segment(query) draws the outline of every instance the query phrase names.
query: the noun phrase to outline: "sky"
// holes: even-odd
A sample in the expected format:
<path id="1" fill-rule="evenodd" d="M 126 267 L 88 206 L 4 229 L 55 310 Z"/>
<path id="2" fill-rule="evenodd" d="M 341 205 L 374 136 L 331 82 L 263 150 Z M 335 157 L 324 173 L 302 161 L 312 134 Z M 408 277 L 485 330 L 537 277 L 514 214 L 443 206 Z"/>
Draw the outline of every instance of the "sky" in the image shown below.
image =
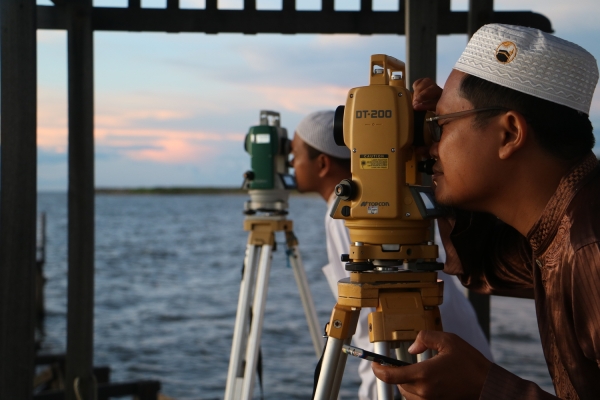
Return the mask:
<path id="1" fill-rule="evenodd" d="M 344 103 L 348 89 L 368 85 L 369 55 L 383 53 L 405 61 L 405 37 L 396 35 L 295 35 L 261 34 L 256 35 L 187 33 L 109 32 L 96 31 L 94 35 L 95 185 L 99 188 L 176 187 L 240 187 L 243 180 L 242 174 L 250 168 L 250 158 L 243 148 L 243 140 L 250 126 L 258 125 L 260 109 L 280 112 L 282 126 L 286 128 L 290 137 L 302 117 L 315 110 L 332 109 Z M 67 185 L 67 74 L 66 31 L 38 30 L 38 190 L 66 191 Z M 561 0 L 495 0 L 494 10 L 535 11 L 551 19 L 555 35 L 579 44 L 600 60 L 600 1 L 582 0 L 572 3 Z M 438 36 L 437 82 L 441 87 L 467 42 L 466 35 Z M 600 143 L 600 94 L 597 90 L 589 113 Z M 398 0 L 373 0 L 375 10 L 398 10 Z M 359 10 L 360 0 L 336 0 L 336 10 Z M 296 0 L 297 9 L 320 9 L 321 0 Z M 218 0 L 218 8 L 242 9 L 244 0 Z M 258 9 L 281 9 L 281 0 L 257 0 Z M 128 0 L 94 0 L 94 5 L 125 7 Z M 204 8 L 204 0 L 180 0 L 180 8 Z M 167 0 L 142 0 L 142 7 L 164 8 Z M 468 10 L 468 0 L 452 0 L 452 11 Z M 38 0 L 39 5 L 51 5 L 50 0 Z"/>

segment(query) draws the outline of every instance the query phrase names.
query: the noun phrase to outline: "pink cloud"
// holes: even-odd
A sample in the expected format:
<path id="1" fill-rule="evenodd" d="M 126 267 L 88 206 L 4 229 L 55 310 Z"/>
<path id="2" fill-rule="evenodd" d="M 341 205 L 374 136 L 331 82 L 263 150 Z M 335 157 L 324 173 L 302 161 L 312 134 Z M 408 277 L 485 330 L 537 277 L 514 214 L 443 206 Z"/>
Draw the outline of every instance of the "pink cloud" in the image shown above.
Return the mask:
<path id="1" fill-rule="evenodd" d="M 126 151 L 128 157 L 135 160 L 141 160 L 152 161 L 169 164 L 190 163 L 196 164 L 200 160 L 215 154 L 211 146 L 206 146 L 195 144 L 191 144 L 185 140 L 165 138 L 156 141 L 152 144 L 158 148 Z"/>
<path id="2" fill-rule="evenodd" d="M 244 135 L 239 133 L 225 133 L 163 129 L 148 129 L 136 127 L 136 121 L 142 119 L 175 120 L 189 116 L 188 112 L 158 109 L 144 111 L 134 110 L 127 110 L 114 114 L 103 114 L 95 116 L 95 145 L 115 148 L 116 152 L 120 147 L 124 149 L 123 154 L 135 160 L 146 160 L 171 164 L 198 163 L 207 158 L 217 156 L 224 142 L 233 142 L 237 145 L 244 140 Z M 41 96 L 43 100 L 38 108 L 38 128 L 37 143 L 39 147 L 58 153 L 66 153 L 68 144 L 67 129 L 66 103 L 45 93 Z M 126 150 L 131 147 L 138 149 Z"/>
<path id="3" fill-rule="evenodd" d="M 243 139 L 245 135 L 235 133 L 193 132 L 177 130 L 120 129 L 107 129 L 99 128 L 95 130 L 96 144 L 113 147 L 123 147 L 134 146 L 142 149 L 125 150 L 124 154 L 131 159 L 152 161 L 171 164 L 198 164 L 219 155 L 221 146 L 223 148 L 223 142 L 234 142 L 237 146 Z"/>
<path id="4" fill-rule="evenodd" d="M 329 108 L 333 105 L 344 103 L 349 88 L 330 85 L 314 87 L 294 87 L 266 86 L 249 86 L 249 89 L 265 97 L 266 101 L 273 103 L 286 110 L 302 114 L 305 114 L 313 110 L 317 107 L 325 107 Z"/>
<path id="5" fill-rule="evenodd" d="M 113 127 L 134 126 L 137 121 L 142 120 L 153 120 L 158 121 L 179 120 L 191 116 L 191 112 L 162 109 L 147 109 L 143 110 L 125 110 L 118 113 L 100 113 L 94 116 L 94 121 L 96 125 L 105 127 L 109 126 Z"/>
<path id="6" fill-rule="evenodd" d="M 187 109 L 177 104 L 171 104 L 172 109 L 158 107 L 149 99 L 136 98 L 141 102 L 131 102 L 120 98 L 118 103 L 102 102 L 95 116 L 95 145 L 114 148 L 117 153 L 121 147 L 126 156 L 136 160 L 146 160 L 171 164 L 198 163 L 203 159 L 217 155 L 223 142 L 236 142 L 237 146 L 244 138 L 244 134 L 164 129 L 147 129 L 136 126 L 140 120 L 175 121 L 187 118 L 193 115 L 191 109 L 195 106 L 188 103 Z M 66 94 L 41 85 L 38 91 L 38 126 L 37 143 L 39 147 L 58 153 L 66 153 L 68 144 L 67 121 L 67 107 Z M 123 104 L 135 104 L 134 108 L 121 106 Z"/>

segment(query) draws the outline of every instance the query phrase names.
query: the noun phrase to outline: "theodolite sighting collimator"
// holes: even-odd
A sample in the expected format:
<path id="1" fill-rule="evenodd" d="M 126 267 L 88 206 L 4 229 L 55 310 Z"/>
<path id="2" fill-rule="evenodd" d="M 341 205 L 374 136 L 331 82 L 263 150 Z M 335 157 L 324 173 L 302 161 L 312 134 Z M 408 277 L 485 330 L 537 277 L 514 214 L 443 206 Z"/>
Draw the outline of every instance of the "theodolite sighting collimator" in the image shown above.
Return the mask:
<path id="1" fill-rule="evenodd" d="M 287 214 L 289 191 L 296 188 L 295 178 L 288 171 L 289 166 L 288 159 L 290 151 L 290 141 L 287 135 L 287 130 L 280 126 L 280 113 L 261 109 L 260 114 L 260 125 L 250 127 L 245 139 L 244 144 L 245 151 L 251 156 L 251 170 L 244 173 L 244 182 L 241 188 L 248 189 L 251 199 L 245 203 L 244 214 L 254 214 L 258 212 L 277 214 Z"/>
<path id="2" fill-rule="evenodd" d="M 346 105 L 337 108 L 334 120 L 334 138 L 337 144 L 347 146 L 351 151 L 351 168 L 352 178 L 343 180 L 335 189 L 337 199 L 331 213 L 332 218 L 343 219 L 349 231 L 351 243 L 349 255 L 345 255 L 346 269 L 354 271 L 397 269 L 436 270 L 441 266 L 435 261 L 438 256 L 438 249 L 431 239 L 431 219 L 441 215 L 441 210 L 436 204 L 432 188 L 422 184 L 422 172 L 431 171 L 432 161 L 424 159 L 415 149 L 419 147 L 431 145 L 431 136 L 424 124 L 425 112 L 414 112 L 412 105 L 412 93 L 406 88 L 404 63 L 390 56 L 378 54 L 370 56 L 370 86 L 353 88 L 348 93 Z"/>

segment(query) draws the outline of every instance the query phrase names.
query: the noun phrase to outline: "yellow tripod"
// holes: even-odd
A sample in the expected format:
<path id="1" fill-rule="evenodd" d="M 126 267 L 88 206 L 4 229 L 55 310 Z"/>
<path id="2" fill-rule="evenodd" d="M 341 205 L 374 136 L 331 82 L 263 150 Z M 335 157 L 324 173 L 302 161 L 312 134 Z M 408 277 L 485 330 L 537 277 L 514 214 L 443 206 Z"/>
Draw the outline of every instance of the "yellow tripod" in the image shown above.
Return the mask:
<path id="1" fill-rule="evenodd" d="M 364 307 L 375 307 L 376 311 L 369 314 L 368 319 L 370 341 L 374 343 L 375 352 L 387 356 L 391 347 L 395 349 L 397 358 L 409 362 L 411 357 L 406 350 L 413 341 L 420 330 L 442 330 L 441 318 L 438 306 L 442 303 L 443 281 L 438 280 L 436 271 L 416 272 L 411 271 L 389 272 L 374 272 L 352 272 L 349 278 L 338 281 L 338 301 L 334 308 L 326 331 L 328 340 L 315 394 L 315 400 L 329 400 L 337 399 L 342 379 L 347 355 L 341 351 L 344 344 L 349 344 L 357 326 L 360 309 Z M 377 380 L 378 400 L 391 400 L 393 396 L 393 387 Z M 427 352 L 419 356 L 419 360 L 429 358 L 433 355 Z"/>

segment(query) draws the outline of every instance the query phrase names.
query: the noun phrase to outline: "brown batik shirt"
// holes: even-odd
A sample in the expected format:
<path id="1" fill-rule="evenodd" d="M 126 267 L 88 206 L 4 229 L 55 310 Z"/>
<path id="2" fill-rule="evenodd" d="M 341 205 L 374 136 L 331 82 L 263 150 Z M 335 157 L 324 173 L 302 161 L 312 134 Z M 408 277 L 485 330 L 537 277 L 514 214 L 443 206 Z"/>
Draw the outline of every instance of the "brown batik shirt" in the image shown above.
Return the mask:
<path id="1" fill-rule="evenodd" d="M 525 238 L 514 229 L 488 214 L 458 212 L 451 237 L 453 247 L 448 245 L 445 272 L 458 275 L 465 286 L 481 293 L 534 298 L 543 351 L 557 395 L 560 399 L 600 399 L 600 168 L 594 154 L 590 153 L 563 178 L 539 219 Z M 488 374 L 480 399 L 550 399 L 555 397 L 543 391 L 535 384 L 518 377 L 494 364 Z"/>

